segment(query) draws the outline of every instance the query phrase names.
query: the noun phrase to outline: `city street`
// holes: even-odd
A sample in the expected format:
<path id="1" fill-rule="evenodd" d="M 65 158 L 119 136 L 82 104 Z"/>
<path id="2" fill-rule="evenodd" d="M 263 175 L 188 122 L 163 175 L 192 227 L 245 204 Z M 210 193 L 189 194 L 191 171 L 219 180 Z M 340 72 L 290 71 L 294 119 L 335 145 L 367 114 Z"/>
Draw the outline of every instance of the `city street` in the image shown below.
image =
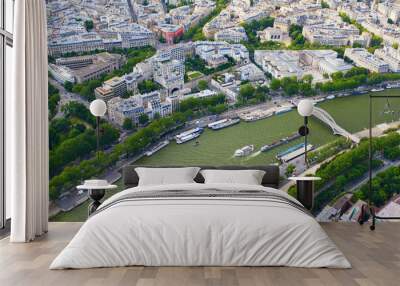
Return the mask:
<path id="1" fill-rule="evenodd" d="M 60 101 L 58 105 L 58 111 L 56 115 L 55 114 L 55 118 L 59 118 L 63 117 L 63 114 L 61 110 L 61 107 L 66 104 L 73 101 L 78 102 L 84 105 L 88 108 L 89 108 L 89 102 L 84 99 L 79 95 L 71 92 L 66 91 L 63 85 L 62 85 L 53 79 L 49 77 L 49 82 L 59 90 L 60 97 Z"/>

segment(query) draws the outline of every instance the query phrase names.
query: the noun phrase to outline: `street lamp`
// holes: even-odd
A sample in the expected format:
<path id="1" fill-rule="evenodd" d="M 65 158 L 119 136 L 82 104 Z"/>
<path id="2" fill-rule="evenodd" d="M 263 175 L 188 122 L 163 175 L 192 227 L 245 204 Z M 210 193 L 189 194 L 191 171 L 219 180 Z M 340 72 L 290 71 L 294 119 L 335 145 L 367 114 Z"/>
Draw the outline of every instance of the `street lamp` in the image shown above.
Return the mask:
<path id="1" fill-rule="evenodd" d="M 90 111 L 92 115 L 96 117 L 96 127 L 97 147 L 97 158 L 99 161 L 100 144 L 99 140 L 100 136 L 100 117 L 104 116 L 107 110 L 107 106 L 105 102 L 104 101 L 100 99 L 95 99 L 97 100 L 92 101 L 90 105 Z"/>
<path id="2" fill-rule="evenodd" d="M 305 99 L 300 101 L 297 107 L 298 112 L 300 116 L 304 117 L 304 125 L 300 127 L 298 133 L 302 136 L 304 136 L 305 142 L 305 161 L 306 167 L 308 167 L 307 154 L 307 135 L 309 134 L 308 123 L 308 117 L 312 115 L 314 108 L 313 100 Z"/>

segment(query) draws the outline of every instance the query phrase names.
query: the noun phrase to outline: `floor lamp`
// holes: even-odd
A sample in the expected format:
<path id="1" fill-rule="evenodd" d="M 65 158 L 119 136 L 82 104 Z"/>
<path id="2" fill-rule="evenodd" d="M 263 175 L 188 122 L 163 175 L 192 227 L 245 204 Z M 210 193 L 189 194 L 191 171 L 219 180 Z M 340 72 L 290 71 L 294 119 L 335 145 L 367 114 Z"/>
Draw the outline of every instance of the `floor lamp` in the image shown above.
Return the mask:
<path id="1" fill-rule="evenodd" d="M 100 99 L 95 99 L 97 100 L 92 101 L 90 105 L 90 111 L 92 115 L 96 117 L 96 137 L 97 147 L 96 151 L 97 155 L 97 159 L 99 160 L 100 148 L 100 117 L 104 116 L 107 110 L 107 106 L 105 102 L 104 101 Z"/>
<path id="2" fill-rule="evenodd" d="M 373 126 L 373 113 L 372 106 L 373 108 L 372 99 L 376 98 L 377 99 L 382 99 L 382 98 L 386 99 L 390 98 L 387 96 L 377 95 L 372 94 L 374 93 L 369 93 L 369 181 L 368 186 L 369 190 L 368 199 L 368 207 L 369 207 L 372 218 L 372 223 L 370 227 L 371 230 L 375 230 L 376 223 L 376 219 L 385 220 L 399 220 L 400 218 L 400 217 L 383 217 L 377 216 L 375 215 L 375 211 L 371 204 L 372 186 L 373 172 L 372 168 L 373 158 L 373 136 L 372 132 Z M 400 98 L 400 95 L 393 95 L 389 97 L 391 98 Z M 365 221 L 364 219 L 360 221 L 360 224 L 363 224 L 366 220 Z"/>
<path id="3" fill-rule="evenodd" d="M 314 182 L 321 179 L 318 177 L 305 176 L 301 177 L 289 177 L 290 180 L 296 181 L 297 191 L 297 197 L 298 201 L 302 203 L 308 210 L 312 210 L 314 202 Z M 298 112 L 300 116 L 304 117 L 304 125 L 299 128 L 299 134 L 304 137 L 304 148 L 305 164 L 307 170 L 309 166 L 307 156 L 308 149 L 307 136 L 309 134 L 308 123 L 308 117 L 311 116 L 314 110 L 314 105 L 313 101 L 306 99 L 300 101 L 297 107 Z"/>
<path id="4" fill-rule="evenodd" d="M 304 136 L 305 146 L 304 145 L 305 151 L 304 155 L 305 157 L 305 161 L 306 167 L 308 167 L 307 152 L 307 135 L 309 134 L 308 123 L 308 117 L 311 116 L 314 110 L 314 102 L 308 99 L 305 99 L 300 101 L 297 107 L 298 112 L 300 116 L 304 117 L 304 125 L 300 127 L 298 133 L 302 136 Z"/>
<path id="5" fill-rule="evenodd" d="M 107 181 L 98 179 L 93 179 L 91 180 L 86 180 L 83 186 L 77 186 L 81 189 L 87 189 L 89 196 L 92 200 L 88 208 L 88 214 L 90 215 L 95 212 L 98 207 L 101 203 L 101 199 L 105 196 L 105 189 L 108 189 L 110 187 Z M 101 99 L 97 99 L 92 101 L 89 108 L 92 115 L 96 117 L 96 138 L 97 146 L 96 150 L 97 160 L 97 164 L 100 165 L 100 117 L 104 116 L 107 110 L 107 106 L 105 102 Z"/>

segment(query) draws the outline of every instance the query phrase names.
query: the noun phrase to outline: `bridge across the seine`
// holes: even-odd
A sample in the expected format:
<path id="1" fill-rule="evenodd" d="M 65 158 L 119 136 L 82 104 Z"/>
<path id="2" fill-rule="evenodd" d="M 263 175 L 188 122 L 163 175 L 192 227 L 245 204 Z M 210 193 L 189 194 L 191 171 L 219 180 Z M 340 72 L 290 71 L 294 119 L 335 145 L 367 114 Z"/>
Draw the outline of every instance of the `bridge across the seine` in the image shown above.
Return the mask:
<path id="1" fill-rule="evenodd" d="M 355 143 L 359 143 L 360 142 L 360 138 L 352 134 L 337 124 L 332 116 L 326 111 L 318 107 L 314 107 L 314 110 L 312 115 L 321 121 L 329 126 L 332 130 L 334 134 L 343 136 L 351 140 Z"/>

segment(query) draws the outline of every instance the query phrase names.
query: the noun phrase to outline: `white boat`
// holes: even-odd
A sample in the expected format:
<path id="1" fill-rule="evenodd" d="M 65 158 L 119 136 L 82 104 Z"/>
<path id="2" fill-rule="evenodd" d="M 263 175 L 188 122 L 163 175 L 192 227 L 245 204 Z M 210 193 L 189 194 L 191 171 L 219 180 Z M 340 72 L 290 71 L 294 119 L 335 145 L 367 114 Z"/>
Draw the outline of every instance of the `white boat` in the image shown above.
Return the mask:
<path id="1" fill-rule="evenodd" d="M 196 127 L 198 128 L 191 129 L 187 131 L 181 133 L 175 136 L 176 139 L 181 139 L 195 133 L 200 133 L 200 135 L 203 131 L 203 128 L 199 127 Z"/>
<path id="2" fill-rule="evenodd" d="M 250 114 L 245 115 L 242 117 L 245 122 L 253 122 L 258 120 L 265 119 L 272 116 L 273 114 L 273 112 L 262 112 L 264 113 L 260 113 L 254 114 L 256 113 Z"/>
<path id="3" fill-rule="evenodd" d="M 236 150 L 234 154 L 235 157 L 241 157 L 250 155 L 254 150 L 254 145 L 249 145 L 245 146 L 241 148 Z"/>
<path id="4" fill-rule="evenodd" d="M 335 95 L 330 95 L 325 98 L 329 100 L 335 99 Z"/>
<path id="5" fill-rule="evenodd" d="M 386 90 L 383 88 L 375 88 L 370 90 L 373 92 L 380 92 Z"/>
<path id="6" fill-rule="evenodd" d="M 213 127 L 226 122 L 229 120 L 227 119 L 221 119 L 223 120 L 219 120 L 211 123 L 207 125 L 208 127 L 208 128 L 212 129 Z"/>
<path id="7" fill-rule="evenodd" d="M 147 152 L 146 153 L 145 155 L 147 156 L 151 156 L 155 153 L 167 146 L 170 142 L 169 140 L 164 140 L 166 141 L 161 142 L 158 144 L 153 148 Z"/>
<path id="8" fill-rule="evenodd" d="M 240 118 L 235 118 L 233 119 L 227 119 L 223 121 L 216 124 L 213 124 L 211 127 L 209 126 L 212 130 L 218 130 L 240 123 Z"/>
<path id="9" fill-rule="evenodd" d="M 277 115 L 281 114 L 286 113 L 292 110 L 292 107 L 282 107 L 275 111 L 275 115 Z"/>
<path id="10" fill-rule="evenodd" d="M 188 135 L 178 138 L 176 138 L 176 143 L 179 144 L 185 143 L 199 137 L 201 134 L 201 132 L 197 132 L 199 133 L 192 133 Z"/>

